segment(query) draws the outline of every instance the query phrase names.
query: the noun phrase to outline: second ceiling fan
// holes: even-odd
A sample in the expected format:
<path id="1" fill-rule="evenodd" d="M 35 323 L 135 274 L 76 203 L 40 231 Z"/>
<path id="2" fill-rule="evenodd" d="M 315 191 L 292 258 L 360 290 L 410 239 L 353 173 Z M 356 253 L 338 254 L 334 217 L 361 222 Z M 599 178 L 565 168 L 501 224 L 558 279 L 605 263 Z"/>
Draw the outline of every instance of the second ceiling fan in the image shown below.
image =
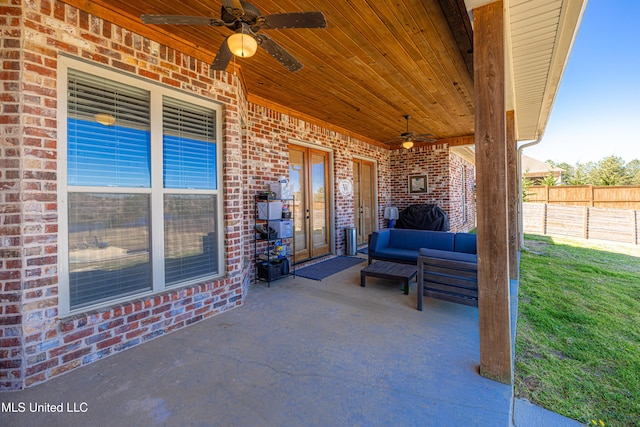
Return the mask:
<path id="1" fill-rule="evenodd" d="M 404 115 L 406 122 L 406 131 L 399 136 L 385 142 L 386 144 L 395 145 L 400 143 L 404 149 L 411 149 L 414 145 L 414 143 L 425 142 L 427 143 L 436 141 L 432 134 L 417 134 L 414 132 L 409 131 L 409 123 L 410 115 Z"/>
<path id="2" fill-rule="evenodd" d="M 249 2 L 238 0 L 222 0 L 221 14 L 220 19 L 201 16 L 143 14 L 140 18 L 146 24 L 195 25 L 222 26 L 230 29 L 235 33 L 226 37 L 219 49 L 212 65 L 213 70 L 225 70 L 234 54 L 240 57 L 249 57 L 253 55 L 259 46 L 292 72 L 298 71 L 304 66 L 278 43 L 266 35 L 258 32 L 264 29 L 317 28 L 326 28 L 327 24 L 324 14 L 320 12 L 299 12 L 262 15 L 259 9 Z"/>

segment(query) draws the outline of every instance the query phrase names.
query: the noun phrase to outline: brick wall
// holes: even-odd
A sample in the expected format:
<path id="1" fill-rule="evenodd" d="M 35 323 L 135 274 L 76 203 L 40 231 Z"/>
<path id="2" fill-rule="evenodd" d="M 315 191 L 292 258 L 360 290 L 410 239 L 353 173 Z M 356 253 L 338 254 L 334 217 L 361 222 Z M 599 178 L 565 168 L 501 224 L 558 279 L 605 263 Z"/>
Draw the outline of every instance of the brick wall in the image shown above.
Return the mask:
<path id="1" fill-rule="evenodd" d="M 452 153 L 450 157 L 450 193 L 451 201 L 449 214 L 450 218 L 450 223 L 452 231 L 463 232 L 467 232 L 475 228 L 476 211 L 475 206 L 475 166 L 457 155 Z"/>
<path id="2" fill-rule="evenodd" d="M 354 226 L 353 196 L 341 196 L 336 184 L 342 179 L 347 179 L 353 182 L 353 167 L 352 163 L 354 156 L 364 157 L 376 162 L 377 166 L 380 206 L 384 207 L 384 200 L 389 197 L 388 180 L 390 173 L 388 150 L 367 143 L 356 138 L 339 133 L 316 124 L 305 121 L 266 107 L 250 103 L 248 116 L 250 125 L 247 131 L 247 190 L 251 215 L 254 215 L 253 196 L 258 192 L 268 189 L 268 183 L 273 182 L 281 175 L 288 176 L 288 147 L 290 142 L 298 141 L 331 150 L 334 168 L 334 216 L 335 226 L 333 238 L 337 254 L 345 254 L 344 227 Z M 248 239 L 253 239 L 252 225 L 247 226 Z M 379 222 L 382 218 L 382 207 L 378 212 Z"/>
<path id="3" fill-rule="evenodd" d="M 0 6 L 0 55 L 2 66 L 0 70 L 0 144 L 0 388 L 14 389 L 20 387 L 23 381 L 22 368 L 22 317 L 21 310 L 22 298 L 21 285 L 23 273 L 22 238 L 21 234 L 22 222 L 21 183 L 20 178 L 23 131 L 20 112 L 23 101 L 21 87 L 22 53 L 20 49 L 22 37 L 22 14 L 20 2 L 9 4 L 5 2 Z"/>
<path id="4" fill-rule="evenodd" d="M 473 195 L 474 171 L 474 166 L 455 154 L 450 154 L 448 144 L 434 144 L 415 147 L 409 150 L 391 150 L 391 166 L 392 170 L 390 187 L 392 195 L 389 206 L 397 206 L 400 211 L 412 204 L 435 204 L 448 214 L 450 223 L 450 232 L 470 231 L 475 225 L 475 204 Z M 413 194 L 408 193 L 408 176 L 417 174 L 427 174 L 428 184 L 428 189 L 427 193 Z M 462 192 L 464 187 L 467 197 L 466 221 L 462 216 Z M 464 186 L 462 185 L 461 176 L 463 167 L 465 165 L 467 178 Z"/>
<path id="5" fill-rule="evenodd" d="M 1 275 L 3 315 L 1 334 L 0 388 L 13 389 L 31 385 L 239 305 L 248 288 L 248 266 L 244 261 L 244 213 L 242 203 L 244 198 L 242 146 L 240 135 L 240 114 L 242 97 L 237 80 L 230 74 L 218 72 L 211 78 L 208 65 L 60 2 L 42 0 L 1 7 L 3 39 L 2 53 L 5 65 L 1 75 L 4 87 L 2 109 L 13 114 L 3 116 L 0 172 L 2 185 L 2 271 Z M 57 127 L 56 112 L 58 101 L 56 73 L 58 56 L 63 53 L 209 98 L 225 105 L 224 130 L 224 223 L 227 276 L 221 280 L 169 291 L 150 297 L 63 319 L 58 316 L 57 227 Z"/>
<path id="6" fill-rule="evenodd" d="M 392 203 L 401 210 L 412 204 L 423 204 L 427 203 L 436 204 L 448 213 L 450 209 L 449 180 L 449 150 L 447 145 L 432 144 L 413 148 L 409 150 L 391 150 L 391 160 L 393 167 L 392 186 Z M 408 194 L 408 176 L 415 174 L 428 174 L 428 192 L 421 194 Z"/>

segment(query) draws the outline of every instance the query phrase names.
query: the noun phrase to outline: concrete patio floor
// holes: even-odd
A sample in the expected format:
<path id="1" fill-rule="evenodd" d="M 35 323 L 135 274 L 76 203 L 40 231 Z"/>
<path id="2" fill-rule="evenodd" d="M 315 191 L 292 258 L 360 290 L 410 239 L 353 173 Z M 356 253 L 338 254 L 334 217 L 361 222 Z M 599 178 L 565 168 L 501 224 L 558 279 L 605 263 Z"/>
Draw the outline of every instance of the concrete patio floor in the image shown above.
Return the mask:
<path id="1" fill-rule="evenodd" d="M 0 426 L 170 425 L 179 426 L 512 426 L 512 387 L 482 377 L 478 374 L 479 340 L 477 309 L 427 298 L 423 313 L 416 310 L 415 281 L 408 296 L 403 294 L 400 284 L 368 277 L 366 289 L 359 286 L 359 273 L 365 262 L 321 281 L 314 281 L 298 277 L 274 282 L 270 289 L 264 284 L 253 285 L 243 306 L 23 391 L 0 394 L 2 405 L 12 402 L 26 405 L 25 413 L 0 413 Z M 37 403 L 64 404 L 87 412 L 65 413 L 30 413 L 29 405 Z"/>

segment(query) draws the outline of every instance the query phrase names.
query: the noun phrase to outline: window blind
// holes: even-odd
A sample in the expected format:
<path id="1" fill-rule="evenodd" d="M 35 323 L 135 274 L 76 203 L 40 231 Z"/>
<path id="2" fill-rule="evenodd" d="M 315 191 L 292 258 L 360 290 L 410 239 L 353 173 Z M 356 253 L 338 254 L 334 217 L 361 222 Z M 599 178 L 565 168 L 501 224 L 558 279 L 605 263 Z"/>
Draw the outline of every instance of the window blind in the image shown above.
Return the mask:
<path id="1" fill-rule="evenodd" d="M 217 190 L 217 172 L 215 111 L 171 98 L 165 97 L 163 104 L 163 156 L 164 188 L 202 189 Z"/>
<path id="2" fill-rule="evenodd" d="M 96 114 L 108 114 L 114 116 L 117 125 L 148 130 L 150 125 L 150 96 L 148 91 L 118 82 L 74 70 L 68 70 L 68 117 L 84 120 L 95 121 Z"/>
<path id="3" fill-rule="evenodd" d="M 72 186 L 87 186 L 150 187 L 150 101 L 149 92 L 114 81 L 101 78 L 69 69 L 67 134 L 68 132 L 68 184 Z M 97 122 L 97 114 L 105 114 L 116 120 L 111 126 Z"/>

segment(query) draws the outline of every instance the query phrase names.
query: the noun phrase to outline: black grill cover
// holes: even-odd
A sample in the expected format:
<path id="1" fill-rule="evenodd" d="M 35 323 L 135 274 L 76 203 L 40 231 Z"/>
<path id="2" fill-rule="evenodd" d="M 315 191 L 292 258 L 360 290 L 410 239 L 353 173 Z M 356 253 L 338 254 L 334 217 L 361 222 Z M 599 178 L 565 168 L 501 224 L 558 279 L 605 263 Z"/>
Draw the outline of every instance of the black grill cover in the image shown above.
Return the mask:
<path id="1" fill-rule="evenodd" d="M 395 224 L 396 228 L 443 231 L 449 231 L 449 222 L 448 215 L 440 208 L 434 204 L 415 204 L 408 207 L 399 213 L 399 217 Z"/>

